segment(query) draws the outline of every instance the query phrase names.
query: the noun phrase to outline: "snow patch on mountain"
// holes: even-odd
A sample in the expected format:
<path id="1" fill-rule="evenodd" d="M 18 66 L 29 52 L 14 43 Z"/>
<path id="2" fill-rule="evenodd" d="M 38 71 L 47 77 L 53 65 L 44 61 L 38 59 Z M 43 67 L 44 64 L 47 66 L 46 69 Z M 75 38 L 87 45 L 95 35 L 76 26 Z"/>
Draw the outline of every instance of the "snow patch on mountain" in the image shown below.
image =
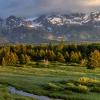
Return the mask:
<path id="1" fill-rule="evenodd" d="M 37 23 L 33 22 L 31 26 L 30 24 L 29 27 L 33 28 L 42 27 L 42 24 L 41 23 Z"/>
<path id="2" fill-rule="evenodd" d="M 54 16 L 48 16 L 46 17 L 49 23 L 50 22 L 52 24 L 61 26 L 65 24 L 66 18 L 65 17 L 60 15 L 55 15 L 57 16 L 52 17 Z"/>
<path id="3" fill-rule="evenodd" d="M 54 15 L 50 14 L 52 15 L 46 15 L 37 17 L 29 18 L 24 19 L 24 23 L 23 23 L 19 25 L 23 25 L 27 27 L 35 28 L 42 27 L 46 27 L 46 28 L 49 32 L 53 32 L 51 31 L 53 30 L 51 26 L 56 26 L 60 27 L 61 25 L 61 27 L 65 25 L 86 25 L 84 24 L 89 25 L 91 25 L 93 23 L 94 25 L 94 22 L 96 27 L 96 23 L 100 23 L 100 13 L 98 12 L 93 12 L 89 14 L 83 14 L 79 13 L 71 14 L 59 15 L 61 14 Z"/>

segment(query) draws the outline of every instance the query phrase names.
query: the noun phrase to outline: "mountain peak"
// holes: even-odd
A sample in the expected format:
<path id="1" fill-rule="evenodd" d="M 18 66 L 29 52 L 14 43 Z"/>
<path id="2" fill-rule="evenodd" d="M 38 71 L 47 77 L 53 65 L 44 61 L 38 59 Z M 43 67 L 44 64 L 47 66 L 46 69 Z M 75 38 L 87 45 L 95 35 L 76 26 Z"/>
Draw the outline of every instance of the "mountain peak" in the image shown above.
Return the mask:
<path id="1" fill-rule="evenodd" d="M 2 28 L 2 23 L 4 24 L 5 22 L 5 27 L 3 27 L 3 31 L 2 34 L 8 38 L 9 38 L 9 40 L 14 42 L 17 41 L 26 41 L 27 39 L 28 43 L 30 41 L 44 40 L 48 41 L 55 40 L 57 41 L 61 39 L 62 36 L 65 41 L 85 41 L 90 40 L 94 41 L 96 40 L 100 40 L 100 13 L 98 12 L 91 12 L 90 14 L 80 13 L 61 14 L 54 14 L 42 15 L 37 17 L 25 18 L 13 16 L 13 17 L 11 16 L 4 20 L 0 20 L 0 25 Z"/>

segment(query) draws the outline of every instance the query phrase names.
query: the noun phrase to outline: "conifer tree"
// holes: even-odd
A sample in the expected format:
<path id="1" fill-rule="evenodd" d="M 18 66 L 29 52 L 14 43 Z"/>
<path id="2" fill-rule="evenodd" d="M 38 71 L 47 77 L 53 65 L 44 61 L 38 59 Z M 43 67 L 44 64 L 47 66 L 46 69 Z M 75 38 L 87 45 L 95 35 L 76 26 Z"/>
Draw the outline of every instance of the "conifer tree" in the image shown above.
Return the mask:
<path id="1" fill-rule="evenodd" d="M 56 58 L 57 61 L 61 62 L 65 62 L 64 55 L 63 57 L 62 53 L 58 52 Z"/>

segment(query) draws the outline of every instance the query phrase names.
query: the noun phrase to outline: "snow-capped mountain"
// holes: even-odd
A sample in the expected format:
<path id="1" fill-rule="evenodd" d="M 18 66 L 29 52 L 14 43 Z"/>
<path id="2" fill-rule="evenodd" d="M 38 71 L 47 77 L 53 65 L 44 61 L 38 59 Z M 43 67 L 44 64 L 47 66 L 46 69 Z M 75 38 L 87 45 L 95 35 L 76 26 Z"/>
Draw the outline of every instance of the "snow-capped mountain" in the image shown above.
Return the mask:
<path id="1" fill-rule="evenodd" d="M 39 17 L 27 18 L 20 18 L 15 16 L 11 16 L 6 19 L 6 22 L 7 26 L 11 26 L 12 24 L 12 27 L 18 27 L 23 25 L 24 26 L 33 28 L 40 27 L 44 27 L 48 26 L 51 31 L 50 25 L 51 26 L 57 26 L 61 27 L 59 26 L 72 25 L 93 25 L 97 26 L 96 25 L 98 26 L 100 23 L 100 12 L 91 12 L 90 14 L 78 13 L 67 14 L 61 15 L 62 14 L 57 14 L 43 15 Z"/>
<path id="2" fill-rule="evenodd" d="M 7 34 L 7 39 L 9 36 L 9 40 L 12 40 L 13 42 L 22 41 L 27 42 L 25 41 L 31 42 L 44 40 L 49 41 L 54 40 L 59 41 L 63 39 L 66 41 L 100 41 L 100 12 L 92 12 L 88 14 L 83 13 L 79 13 L 63 14 L 54 14 L 42 15 L 37 17 L 29 18 L 24 18 L 13 16 L 8 17 L 6 20 L 0 20 L 0 26 L 3 26 L 1 25 L 4 21 L 7 29 L 7 32 L 6 30 L 1 33 L 6 34 Z"/>
<path id="3" fill-rule="evenodd" d="M 70 14 L 66 15 L 68 14 L 62 15 L 58 14 L 56 15 L 52 14 L 54 15 L 45 15 L 35 18 L 34 17 L 32 21 L 32 19 L 28 19 L 29 22 L 29 20 L 33 22 L 31 23 L 37 23 L 35 24 L 40 23 L 41 23 L 41 25 L 45 23 L 49 23 L 49 24 L 61 26 L 66 25 L 79 25 L 90 24 L 88 23 L 93 22 L 93 25 L 95 23 L 96 25 L 96 22 L 100 22 L 100 12 L 92 12 L 89 14 L 78 13 Z"/>

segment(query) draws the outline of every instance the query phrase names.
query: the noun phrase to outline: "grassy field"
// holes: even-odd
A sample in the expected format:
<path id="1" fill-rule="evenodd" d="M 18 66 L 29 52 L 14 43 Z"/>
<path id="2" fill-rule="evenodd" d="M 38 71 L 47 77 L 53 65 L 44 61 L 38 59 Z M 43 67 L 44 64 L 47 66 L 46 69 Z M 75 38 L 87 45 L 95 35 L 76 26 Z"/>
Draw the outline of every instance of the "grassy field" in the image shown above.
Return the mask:
<path id="1" fill-rule="evenodd" d="M 81 67 L 78 65 L 70 65 L 56 62 L 51 62 L 49 65 L 39 64 L 32 63 L 28 65 L 26 65 L 22 67 L 17 67 L 12 66 L 2 67 L 1 65 L 0 70 L 0 84 L 3 84 L 3 86 L 13 86 L 20 90 L 27 91 L 25 92 L 33 93 L 39 95 L 44 95 L 48 96 L 52 98 L 61 98 L 67 100 L 100 100 L 100 69 L 93 70 L 89 70 L 85 68 L 87 67 Z M 91 84 L 84 83 L 79 82 L 79 79 L 83 77 L 86 77 L 91 79 L 95 79 L 91 82 L 90 82 Z M 0 88 L 0 94 L 3 98 L 2 92 Z M 11 100 L 21 100 L 22 99 L 10 99 Z M 29 99 L 25 99 L 26 100 L 31 100 L 30 97 Z M 13 98 L 17 97 L 15 96 L 13 96 Z M 96 89 L 93 89 L 95 88 L 96 86 Z M 7 94 L 9 94 L 8 91 Z M 20 97 L 20 96 L 16 96 L 18 97 Z M 0 99 L 0 100 L 4 100 L 2 99 Z M 8 99 L 6 99 L 6 100 L 10 100 Z M 94 88 L 92 89 L 93 86 Z M 11 93 L 10 95 L 12 96 Z M 96 80 L 98 81 L 95 81 Z M 23 99 L 22 100 L 25 100 Z"/>

